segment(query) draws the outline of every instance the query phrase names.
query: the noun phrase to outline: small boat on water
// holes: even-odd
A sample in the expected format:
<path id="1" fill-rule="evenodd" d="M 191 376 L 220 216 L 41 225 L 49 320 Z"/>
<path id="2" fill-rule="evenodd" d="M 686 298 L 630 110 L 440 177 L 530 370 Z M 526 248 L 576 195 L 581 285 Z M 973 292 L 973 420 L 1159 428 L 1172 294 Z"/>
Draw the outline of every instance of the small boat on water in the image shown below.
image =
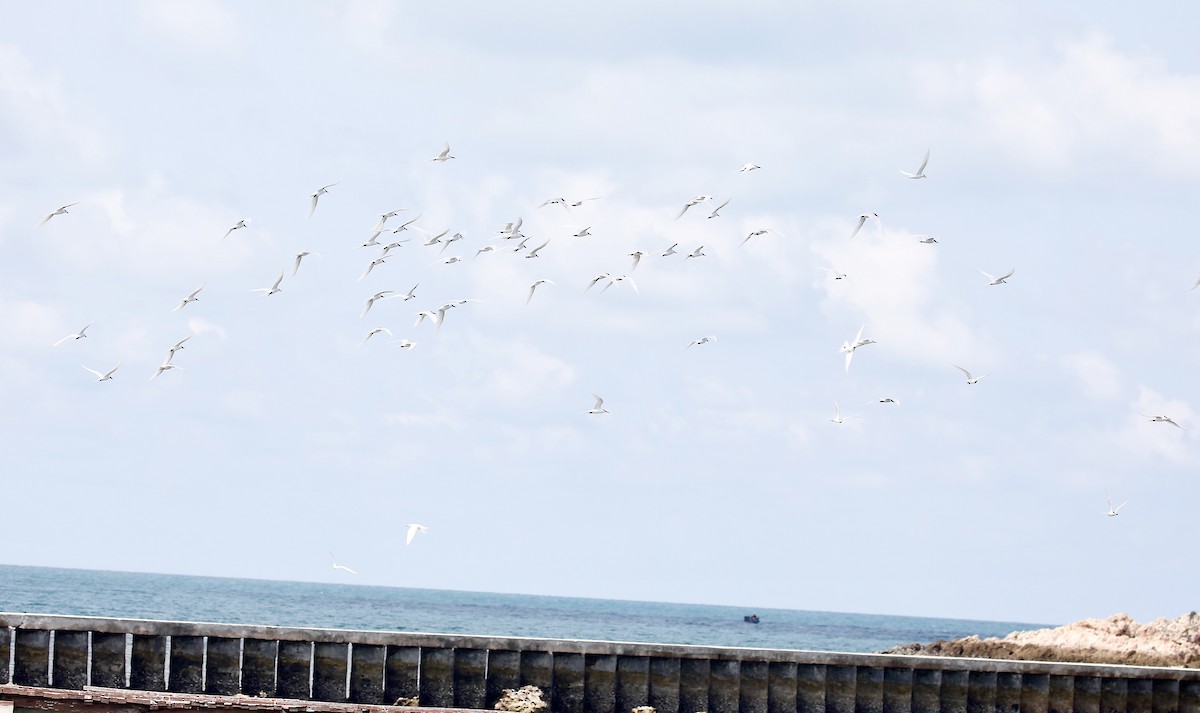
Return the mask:
<path id="1" fill-rule="evenodd" d="M 760 619 L 757 614 L 753 614 L 749 615 L 745 615 L 743 618 L 744 623 L 758 624 L 760 623 Z"/>

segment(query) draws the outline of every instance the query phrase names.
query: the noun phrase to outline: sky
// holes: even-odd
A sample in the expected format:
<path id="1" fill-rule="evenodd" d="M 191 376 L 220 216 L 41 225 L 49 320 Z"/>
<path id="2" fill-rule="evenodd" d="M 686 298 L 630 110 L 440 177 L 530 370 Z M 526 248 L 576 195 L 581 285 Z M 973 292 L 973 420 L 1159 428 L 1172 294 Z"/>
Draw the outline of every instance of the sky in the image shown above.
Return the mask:
<path id="1" fill-rule="evenodd" d="M 134 1 L 2 3 L 0 34 L 0 459 L 9 564 L 1052 623 L 1126 612 L 1143 621 L 1196 609 L 1200 572 L 1193 566 L 1200 452 L 1200 256 L 1191 204 L 1200 186 L 1200 8 L 1021 2 L 478 3 Z M 400 210 L 377 241 L 409 239 L 363 277 L 379 246 L 361 247 L 384 212 Z M 461 299 L 438 326 L 415 315 Z M 191 334 L 169 369 L 153 379 L 172 344 Z M 520 217 L 525 248 L 499 232 Z M 842 344 L 864 335 L 848 370 Z M 925 179 L 906 179 L 927 152 Z M 429 528 L 406 546 L 407 523 Z M 423 245 L 443 230 L 461 241 Z M 368 296 L 393 290 L 362 316 Z M 333 183 L 312 212 L 309 195 Z"/>

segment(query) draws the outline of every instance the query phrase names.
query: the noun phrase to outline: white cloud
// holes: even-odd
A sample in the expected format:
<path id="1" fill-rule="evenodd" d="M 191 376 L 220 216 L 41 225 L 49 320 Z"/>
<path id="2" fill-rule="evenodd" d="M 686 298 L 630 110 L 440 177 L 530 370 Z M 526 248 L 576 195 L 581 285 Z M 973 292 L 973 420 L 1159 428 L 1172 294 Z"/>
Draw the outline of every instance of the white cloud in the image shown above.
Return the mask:
<path id="1" fill-rule="evenodd" d="M 1069 374 L 1077 379 L 1084 390 L 1090 397 L 1100 400 L 1110 400 L 1118 398 L 1121 394 L 1123 385 L 1120 371 L 1115 364 L 1099 353 L 1084 351 L 1065 355 L 1060 358 L 1060 363 Z"/>
<path id="2" fill-rule="evenodd" d="M 139 7 L 140 20 L 148 30 L 169 40 L 175 45 L 208 52 L 225 52 L 235 48 L 240 40 L 239 27 L 232 12 L 214 0 L 143 0 Z"/>
<path id="3" fill-rule="evenodd" d="M 107 146 L 101 132 L 74 119 L 79 110 L 65 99 L 61 78 L 57 74 L 41 71 L 17 49 L 9 46 L 0 46 L 0 67 L 5 68 L 0 74 L 0 127 L 8 120 L 8 124 L 28 142 L 25 146 L 28 153 L 40 157 L 42 165 L 47 163 L 46 158 L 57 154 L 64 148 L 69 150 L 64 160 L 95 162 L 107 156 Z M 47 212 L 57 206 L 44 208 Z"/>

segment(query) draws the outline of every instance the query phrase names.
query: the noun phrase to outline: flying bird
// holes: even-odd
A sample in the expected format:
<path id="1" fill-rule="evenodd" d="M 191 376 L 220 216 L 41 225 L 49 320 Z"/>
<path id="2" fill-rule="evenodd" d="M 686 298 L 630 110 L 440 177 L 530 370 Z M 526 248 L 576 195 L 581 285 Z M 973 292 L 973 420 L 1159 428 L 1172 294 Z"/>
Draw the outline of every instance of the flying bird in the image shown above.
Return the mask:
<path id="1" fill-rule="evenodd" d="M 901 170 L 900 171 L 903 175 L 911 179 L 922 179 L 926 177 L 924 171 L 929 159 L 930 153 L 928 149 L 924 155 L 924 157 L 919 167 L 915 173 L 911 173 Z"/>
<path id="2" fill-rule="evenodd" d="M 599 281 L 610 278 L 610 274 L 606 272 L 595 275 L 584 289 L 585 293 L 597 284 Z"/>
<path id="3" fill-rule="evenodd" d="M 603 408 L 604 400 L 601 396 L 592 393 L 595 400 L 594 406 L 586 412 L 587 414 L 596 415 L 609 412 L 608 410 Z"/>
<path id="4" fill-rule="evenodd" d="M 834 280 L 848 280 L 854 282 L 848 276 L 848 274 L 840 272 L 834 269 L 830 268 L 822 267 L 821 269 L 829 273 Z"/>
<path id="5" fill-rule="evenodd" d="M 932 236 L 922 235 L 913 236 L 913 238 L 919 238 L 918 242 L 924 244 L 937 244 L 938 240 Z"/>
<path id="6" fill-rule="evenodd" d="M 738 173 L 747 173 L 751 171 L 760 169 L 762 167 L 753 163 L 745 163 L 742 167 L 738 169 Z"/>
<path id="7" fill-rule="evenodd" d="M 699 195 L 694 198 L 686 202 L 679 214 L 677 215 L 676 220 L 682 217 L 690 207 L 697 205 L 705 201 L 712 200 L 712 196 L 704 195 Z"/>
<path id="8" fill-rule="evenodd" d="M 178 311 L 191 302 L 198 301 L 198 293 L 204 288 L 205 284 L 203 282 L 202 284 L 180 301 L 180 303 L 171 311 Z"/>
<path id="9" fill-rule="evenodd" d="M 711 219 L 719 217 L 719 211 L 729 204 L 732 198 L 729 198 L 711 212 L 707 217 L 707 219 Z"/>
<path id="10" fill-rule="evenodd" d="M 858 222 L 850 236 L 850 238 L 855 237 L 865 223 L 867 219 L 873 219 L 876 224 L 882 232 L 881 222 L 877 213 L 863 213 L 858 216 Z"/>
<path id="11" fill-rule="evenodd" d="M 676 254 L 676 248 L 678 247 L 678 243 L 674 243 L 668 248 L 660 254 L 663 257 L 665 257 Z"/>
<path id="12" fill-rule="evenodd" d="M 751 238 L 761 236 L 772 231 L 769 229 L 759 229 L 749 233 L 743 241 L 739 244 L 739 248 L 740 247 L 748 242 Z"/>
<path id="13" fill-rule="evenodd" d="M 629 256 L 633 258 L 632 266 L 630 272 L 634 271 L 640 262 L 641 258 L 646 254 L 642 251 L 638 250 L 629 254 Z"/>
<path id="14" fill-rule="evenodd" d="M 415 291 L 419 285 L 419 281 L 407 292 L 399 296 L 403 301 L 407 301 L 415 297 Z"/>
<path id="15" fill-rule="evenodd" d="M 708 335 L 693 341 L 684 348 L 687 349 L 691 347 L 708 343 L 714 341 L 716 341 L 716 337 L 712 335 Z"/>
<path id="16" fill-rule="evenodd" d="M 635 281 L 633 280 L 632 276 L 620 275 L 620 276 L 609 277 L 609 282 L 602 290 L 602 292 L 607 290 L 607 289 L 615 284 L 628 282 L 635 292 L 636 293 L 640 294 Z"/>
<path id="17" fill-rule="evenodd" d="M 367 277 L 373 270 L 377 266 L 384 263 L 388 259 L 389 255 L 381 255 L 372 260 L 364 272 L 357 281 L 361 281 Z"/>
<path id="18" fill-rule="evenodd" d="M 185 349 L 184 344 L 191 339 L 194 335 L 190 332 L 187 336 L 176 342 L 173 346 L 169 348 L 169 352 L 167 360 L 169 363 L 175 352 Z"/>
<path id="19" fill-rule="evenodd" d="M 86 330 L 90 327 L 90 323 L 76 333 L 68 335 L 55 342 L 53 346 L 57 346 L 62 343 L 69 340 L 78 340 L 87 337 Z"/>
<path id="20" fill-rule="evenodd" d="M 155 379 L 163 373 L 169 370 L 176 369 L 183 371 L 185 370 L 183 368 L 170 362 L 168 356 L 168 361 L 161 364 L 150 378 L 151 381 Z"/>
<path id="21" fill-rule="evenodd" d="M 342 570 L 347 572 L 351 574 L 357 575 L 358 573 L 354 570 L 338 563 L 335 557 L 330 553 L 331 558 L 333 562 L 332 566 L 334 570 Z"/>
<path id="22" fill-rule="evenodd" d="M 301 264 L 303 258 L 310 255 L 319 255 L 319 253 L 315 253 L 311 251 L 304 250 L 296 254 L 294 260 L 293 276 L 296 275 Z"/>
<path id="23" fill-rule="evenodd" d="M 550 241 L 548 238 L 546 241 L 531 250 L 525 257 L 527 259 L 535 258 L 539 257 L 538 252 L 547 246 Z"/>
<path id="24" fill-rule="evenodd" d="M 388 329 L 384 327 L 378 327 L 369 331 L 360 343 L 359 346 L 363 346 L 369 339 L 379 333 L 386 333 L 390 336 L 394 336 L 392 332 Z"/>
<path id="25" fill-rule="evenodd" d="M 1115 508 L 1113 507 L 1111 498 L 1105 490 L 1106 497 L 1108 504 L 1108 510 L 1105 514 L 1110 517 L 1115 517 L 1119 514 L 1119 510 L 1130 502 L 1127 500 Z"/>
<path id="26" fill-rule="evenodd" d="M 894 404 L 899 405 L 899 402 L 895 399 L 891 397 L 885 397 L 877 400 L 877 403 L 884 404 Z"/>
<path id="27" fill-rule="evenodd" d="M 412 349 L 417 345 L 413 342 L 408 340 L 399 340 L 390 343 L 402 349 Z"/>
<path id="28" fill-rule="evenodd" d="M 450 154 L 450 147 L 448 142 L 444 142 L 444 146 L 442 151 L 436 156 L 431 160 L 440 163 L 456 158 Z"/>
<path id="29" fill-rule="evenodd" d="M 545 200 L 541 204 L 536 207 L 539 209 L 548 205 L 557 204 L 564 205 L 562 206 L 566 207 L 566 199 L 559 197 Z"/>
<path id="30" fill-rule="evenodd" d="M 857 348 L 876 343 L 874 340 L 861 337 L 865 328 L 865 323 L 858 332 L 853 342 L 848 341 L 843 343 L 840 351 L 846 354 L 844 367 L 847 374 L 848 373 L 853 355 Z"/>
<path id="31" fill-rule="evenodd" d="M 410 523 L 406 525 L 406 545 L 410 545 L 418 533 L 424 534 L 428 533 L 428 528 L 423 525 L 415 523 Z"/>
<path id="32" fill-rule="evenodd" d="M 114 367 L 107 372 L 103 373 L 85 366 L 83 368 L 98 377 L 96 381 L 101 382 L 113 379 L 113 375 L 119 368 L 121 364 L 119 361 Z"/>
<path id="33" fill-rule="evenodd" d="M 223 235 L 222 240 L 223 242 L 233 231 L 245 228 L 249 225 L 250 219 L 241 219 L 227 230 L 227 232 Z"/>
<path id="34" fill-rule="evenodd" d="M 45 216 L 38 225 L 38 227 L 43 225 L 56 215 L 68 214 L 68 208 L 79 204 L 77 201 L 60 207 Z"/>
<path id="35" fill-rule="evenodd" d="M 837 402 L 835 400 L 835 416 L 829 420 L 834 423 L 839 425 L 844 423 L 846 418 L 859 418 L 861 417 L 856 415 L 844 417 L 840 414 L 840 409 Z"/>
<path id="36" fill-rule="evenodd" d="M 317 206 L 320 196 L 327 193 L 329 188 L 339 184 L 336 182 L 334 183 L 325 185 L 319 188 L 310 194 L 311 200 L 310 207 L 310 211 L 306 219 L 312 216 Z"/>
<path id="37" fill-rule="evenodd" d="M 603 197 L 601 196 L 582 199 L 571 203 L 570 202 L 569 207 L 581 207 L 584 202 L 592 201 L 601 199 Z"/>
<path id="38" fill-rule="evenodd" d="M 530 285 L 529 292 L 527 299 L 527 305 L 531 300 L 537 287 L 542 284 L 549 284 L 554 285 L 555 283 L 548 279 L 539 279 Z"/>
<path id="39" fill-rule="evenodd" d="M 573 234 L 572 237 L 586 237 L 591 236 L 590 230 L 592 226 L 587 226 Z"/>
<path id="40" fill-rule="evenodd" d="M 256 288 L 250 291 L 257 292 L 262 292 L 266 297 L 282 291 L 280 285 L 284 276 L 284 272 L 281 269 L 281 273 L 271 287 L 267 288 Z"/>
<path id="41" fill-rule="evenodd" d="M 987 375 L 974 376 L 967 370 L 960 366 L 951 364 L 957 369 L 961 371 L 965 375 L 967 384 L 972 386 Z"/>
<path id="42" fill-rule="evenodd" d="M 1164 423 L 1168 423 L 1182 430 L 1182 427 L 1171 418 L 1164 415 L 1158 415 L 1148 416 L 1145 414 L 1141 414 L 1148 417 L 1150 422 Z"/>
<path id="43" fill-rule="evenodd" d="M 376 293 L 367 299 L 365 307 L 360 317 L 360 318 L 364 317 L 370 310 L 375 302 L 378 300 L 387 298 L 387 295 L 394 293 L 390 290 L 385 290 Z"/>
<path id="44" fill-rule="evenodd" d="M 701 245 L 685 257 L 685 260 L 691 258 L 696 258 L 707 255 L 702 252 L 704 246 Z"/>
<path id="45" fill-rule="evenodd" d="M 1004 275 L 999 277 L 994 276 L 980 269 L 981 274 L 988 278 L 989 282 L 989 285 L 995 285 L 1006 284 L 1006 280 L 1014 274 L 1015 268 Z"/>

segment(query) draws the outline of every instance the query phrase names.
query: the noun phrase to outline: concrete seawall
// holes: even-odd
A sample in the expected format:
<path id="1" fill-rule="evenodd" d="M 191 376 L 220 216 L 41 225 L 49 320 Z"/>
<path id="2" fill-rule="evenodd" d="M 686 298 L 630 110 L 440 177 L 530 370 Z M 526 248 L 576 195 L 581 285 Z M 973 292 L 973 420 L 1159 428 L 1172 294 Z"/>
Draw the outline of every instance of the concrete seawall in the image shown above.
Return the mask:
<path id="1" fill-rule="evenodd" d="M 260 696 L 364 704 L 391 704 L 399 698 L 417 697 L 423 707 L 491 708 L 504 689 L 533 684 L 548 692 L 554 713 L 628 713 L 634 706 L 651 705 L 660 713 L 801 713 L 811 711 L 842 713 L 991 713 L 997 711 L 1120 713 L 1200 713 L 1200 669 L 1160 668 L 610 642 L 338 630 L 0 613 L 0 683 L 71 689 L 93 686 L 187 693 Z"/>

